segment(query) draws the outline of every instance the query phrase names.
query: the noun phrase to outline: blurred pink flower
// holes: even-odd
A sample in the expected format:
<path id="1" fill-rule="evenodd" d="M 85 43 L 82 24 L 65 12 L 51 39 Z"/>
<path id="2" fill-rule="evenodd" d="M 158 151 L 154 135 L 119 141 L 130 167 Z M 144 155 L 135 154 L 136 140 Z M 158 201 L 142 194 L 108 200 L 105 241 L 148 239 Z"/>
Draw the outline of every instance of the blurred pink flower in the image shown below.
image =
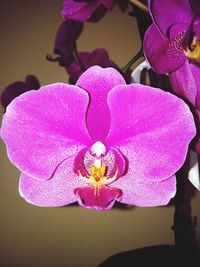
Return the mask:
<path id="1" fill-rule="evenodd" d="M 79 21 L 83 21 L 83 22 L 90 19 L 93 14 L 93 20 L 98 20 L 105 14 L 106 10 L 110 10 L 113 6 L 116 1 L 117 0 L 68 0 L 64 0 L 63 3 L 61 12 L 63 17 L 69 19 L 77 20 Z"/>

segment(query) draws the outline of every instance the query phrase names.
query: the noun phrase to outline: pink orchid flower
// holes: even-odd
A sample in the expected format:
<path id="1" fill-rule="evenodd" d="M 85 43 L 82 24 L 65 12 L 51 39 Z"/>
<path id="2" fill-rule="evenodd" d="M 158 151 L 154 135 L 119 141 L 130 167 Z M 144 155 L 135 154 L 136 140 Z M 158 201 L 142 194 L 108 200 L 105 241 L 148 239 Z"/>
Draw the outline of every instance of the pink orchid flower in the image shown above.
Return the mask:
<path id="1" fill-rule="evenodd" d="M 185 161 L 189 143 L 195 134 L 195 129 L 193 117 L 188 107 L 182 100 L 175 96 L 159 89 L 137 84 L 126 85 L 124 79 L 116 69 L 93 66 L 82 74 L 75 85 L 57 83 L 41 87 L 38 91 L 30 91 L 14 99 L 7 109 L 2 122 L 1 135 L 7 146 L 8 155 L 12 163 L 19 168 L 22 173 L 19 186 L 20 194 L 30 203 L 40 206 L 62 206 L 77 202 L 83 207 L 101 210 L 111 209 L 116 201 L 127 204 L 141 206 L 153 206 L 166 205 L 176 193 L 176 181 L 175 174 Z"/>

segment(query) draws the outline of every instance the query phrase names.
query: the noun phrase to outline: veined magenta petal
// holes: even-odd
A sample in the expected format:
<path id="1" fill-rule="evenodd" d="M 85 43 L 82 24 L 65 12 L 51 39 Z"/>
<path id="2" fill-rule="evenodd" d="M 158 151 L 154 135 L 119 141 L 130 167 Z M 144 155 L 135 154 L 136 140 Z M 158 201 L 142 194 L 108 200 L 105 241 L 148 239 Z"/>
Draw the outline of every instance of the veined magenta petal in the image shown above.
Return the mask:
<path id="1" fill-rule="evenodd" d="M 24 174 L 22 174 L 20 179 L 19 190 L 22 197 L 28 202 L 34 205 L 45 207 L 50 207 L 63 206 L 77 201 L 77 197 L 74 193 L 74 189 L 80 186 L 85 185 L 73 171 L 73 165 L 74 157 L 70 157 L 61 164 L 59 165 L 51 179 L 44 181 L 40 181 L 30 177 Z"/>
<path id="2" fill-rule="evenodd" d="M 1 136 L 6 143 L 9 157 L 12 163 L 18 167 L 22 172 L 32 177 L 43 180 L 49 179 L 57 166 L 64 160 L 76 153 L 85 146 L 90 145 L 90 137 L 85 124 L 85 115 L 88 104 L 88 93 L 77 87 L 59 83 L 42 87 L 37 91 L 30 91 L 13 100 L 11 104 L 9 105 L 2 121 Z"/>
<path id="3" fill-rule="evenodd" d="M 124 86 L 118 86 L 111 91 L 108 96 L 108 101 L 111 117 L 111 125 L 109 134 L 105 143 L 107 147 L 112 146 L 119 149 L 128 162 L 128 168 L 132 167 L 134 174 L 131 179 L 135 179 L 140 176 L 156 181 L 165 179 L 173 175 L 181 167 L 185 160 L 189 144 L 196 132 L 193 116 L 188 106 L 179 98 L 169 93 L 164 92 L 159 89 L 137 84 L 131 84 Z"/>
<path id="4" fill-rule="evenodd" d="M 97 191 L 92 187 L 87 186 L 89 187 L 76 188 L 75 191 L 76 196 L 77 194 L 79 205 L 85 208 L 87 208 L 99 210 L 108 210 L 112 208 L 116 200 L 120 200 L 122 193 L 123 192 L 119 189 L 106 186 L 104 186 L 98 189 L 95 189 L 99 191 Z"/>
<path id="5" fill-rule="evenodd" d="M 145 34 L 144 41 L 144 50 L 145 56 L 156 73 L 161 74 L 167 73 L 173 71 L 177 69 L 184 63 L 186 58 L 182 47 L 183 39 L 183 37 L 177 38 L 175 37 L 170 40 L 162 36 L 158 30 L 155 25 L 152 24 L 148 29 Z"/>
<path id="6" fill-rule="evenodd" d="M 163 36 L 167 36 L 168 30 L 172 25 L 182 22 L 183 23 L 189 23 L 192 21 L 194 14 L 191 8 L 189 0 L 167 0 L 169 1 L 163 0 L 151 0 L 149 4 L 150 11 L 153 21 L 163 35 Z"/>
<path id="7" fill-rule="evenodd" d="M 106 137 L 110 127 L 110 115 L 107 103 L 107 96 L 109 91 L 114 87 L 121 84 L 121 85 L 125 84 L 124 78 L 120 75 L 118 71 L 113 68 L 102 68 L 98 66 L 93 66 L 84 72 L 77 81 L 76 85 L 84 89 L 89 93 L 90 97 L 90 102 L 89 107 L 87 113 L 87 120 L 86 118 L 88 130 L 91 136 L 94 141 L 99 141 L 99 140 L 103 141 Z"/>
<path id="8" fill-rule="evenodd" d="M 73 19 L 74 20 L 83 21 L 83 22 L 89 19 L 90 17 L 101 3 L 101 0 L 95 0 L 87 2 L 80 2 L 72 0 L 64 0 L 61 11 L 62 16 L 65 18 Z"/>
<path id="9" fill-rule="evenodd" d="M 161 181 L 151 181 L 147 179 L 143 176 L 139 176 L 135 177 L 134 171 L 130 165 L 127 175 L 115 181 L 112 185 L 122 190 L 122 195 L 120 201 L 121 203 L 138 206 L 145 207 L 158 206 L 167 205 L 172 197 L 173 198 L 176 192 L 176 177 L 174 176 Z"/>
<path id="10" fill-rule="evenodd" d="M 193 64 L 190 64 L 187 59 L 184 64 L 178 69 L 175 71 L 170 73 L 169 76 L 171 86 L 174 92 L 181 96 L 186 98 L 187 99 L 195 106 L 196 104 L 197 94 L 198 92 L 196 80 L 198 80 L 198 77 L 200 74 L 195 78 L 197 79 L 195 79 L 192 69 Z"/>

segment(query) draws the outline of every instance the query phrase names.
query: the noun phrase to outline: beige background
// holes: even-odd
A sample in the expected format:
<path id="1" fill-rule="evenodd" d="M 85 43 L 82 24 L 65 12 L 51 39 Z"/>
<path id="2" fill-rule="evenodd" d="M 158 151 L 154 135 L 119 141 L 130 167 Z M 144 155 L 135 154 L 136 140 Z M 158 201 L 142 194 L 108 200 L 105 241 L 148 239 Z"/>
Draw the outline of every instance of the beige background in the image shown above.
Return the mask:
<path id="1" fill-rule="evenodd" d="M 75 206 L 58 208 L 38 208 L 27 203 L 18 195 L 18 182 L 19 172 L 7 159 L 4 143 L 0 142 L 0 209 L 1 213 L 0 222 L 0 267 L 67 267 L 93 267 L 112 254 L 145 246 L 157 244 L 175 244 L 172 230 L 174 207 L 142 208 L 134 207 L 127 210 L 115 209 L 105 212 L 100 212 L 83 209 Z M 45 60 L 46 54 L 52 52 L 55 34 L 62 20 L 60 14 L 61 0 L 43 0 L 39 1 L 29 0 L 2 0 L 0 4 L 0 29 L 1 33 L 0 56 L 0 86 L 1 90 L 8 84 L 16 80 L 23 80 L 27 74 L 33 74 L 38 77 L 42 85 L 59 81 L 66 82 L 67 76 L 64 70 L 55 63 L 51 63 Z M 85 29 L 78 42 L 79 50 L 91 51 L 98 47 L 104 47 L 110 52 L 110 57 L 121 66 L 126 64 L 131 55 L 137 52 L 140 47 L 140 43 L 135 19 L 130 17 L 115 7 L 113 11 L 105 16 L 103 20 L 97 24 L 87 23 Z M 200 192 L 196 191 L 196 195 L 192 200 L 192 212 L 198 217 L 197 236 L 198 242 L 200 242 Z"/>

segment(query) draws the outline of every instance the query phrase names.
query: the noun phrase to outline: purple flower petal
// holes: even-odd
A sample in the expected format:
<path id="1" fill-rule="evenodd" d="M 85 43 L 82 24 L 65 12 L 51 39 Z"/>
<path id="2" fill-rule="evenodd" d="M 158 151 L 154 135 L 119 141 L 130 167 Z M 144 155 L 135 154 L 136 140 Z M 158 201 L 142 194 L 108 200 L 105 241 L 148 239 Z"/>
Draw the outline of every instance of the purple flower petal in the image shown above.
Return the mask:
<path id="1" fill-rule="evenodd" d="M 191 108 L 193 112 L 197 129 L 197 134 L 192 143 L 191 146 L 197 153 L 200 153 L 200 127 L 199 129 L 200 123 L 200 79 L 199 81 L 200 73 L 200 68 L 197 66 L 186 61 L 183 66 L 174 72 L 170 73 L 169 77 L 172 89 L 177 95 L 181 96 L 185 99 L 190 101 L 189 102 L 194 106 Z"/>
<path id="2" fill-rule="evenodd" d="M 103 1 L 99 0 L 95 0 L 87 2 L 88 1 L 83 2 L 79 2 L 72 0 L 64 0 L 62 7 L 61 13 L 62 15 L 65 19 L 67 18 L 80 21 L 84 21 L 83 22 L 89 19 L 94 12 L 101 3 Z"/>
<path id="3" fill-rule="evenodd" d="M 123 193 L 120 200 L 121 203 L 132 205 L 145 207 L 158 206 L 167 205 L 172 197 L 173 198 L 176 192 L 176 177 L 174 176 L 171 177 L 162 181 L 151 181 L 140 176 L 134 178 L 133 180 L 132 178 L 135 174 L 133 170 L 130 165 L 129 171 L 125 178 L 128 182 L 125 183 L 121 178 L 117 180 L 111 185 L 121 189 Z"/>
<path id="4" fill-rule="evenodd" d="M 120 189 L 105 186 L 95 190 L 93 187 L 86 187 L 78 188 L 74 191 L 78 197 L 78 199 L 79 205 L 85 208 L 89 208 L 99 210 L 108 210 L 112 208 L 116 200 L 118 200 L 119 202 L 122 192 Z"/>
<path id="5" fill-rule="evenodd" d="M 99 141 L 99 140 L 103 141 L 106 137 L 110 127 L 110 116 L 108 107 L 107 102 L 107 97 L 108 93 L 112 88 L 116 86 L 125 84 L 124 78 L 120 75 L 118 71 L 112 68 L 108 68 L 104 69 L 97 66 L 93 66 L 95 67 L 90 68 L 83 73 L 77 81 L 76 85 L 84 89 L 89 93 L 90 97 L 90 103 L 89 108 L 87 112 L 87 124 L 88 130 L 91 136 L 94 141 Z"/>
<path id="6" fill-rule="evenodd" d="M 192 20 L 194 15 L 190 5 L 190 1 L 188 0 L 167 0 L 169 1 L 163 0 L 149 0 L 149 5 L 150 13 L 155 24 L 159 29 L 163 35 L 163 36 L 167 36 L 168 30 L 171 26 L 176 24 L 183 23 L 191 23 Z"/>
<path id="7" fill-rule="evenodd" d="M 171 94 L 162 91 L 162 90 L 141 85 L 132 84 L 127 86 L 119 86 L 115 88 L 109 93 L 108 100 L 108 104 L 111 116 L 111 122 L 110 131 L 106 141 L 107 147 L 112 146 L 119 149 L 128 162 L 128 171 L 133 172 L 132 179 L 142 179 L 144 178 L 156 181 L 165 179 L 173 175 L 181 166 L 184 163 L 189 143 L 195 134 L 195 129 L 193 117 L 187 105 L 182 100 Z M 125 184 L 130 182 L 125 176 L 121 178 Z"/>
<path id="8" fill-rule="evenodd" d="M 11 103 L 14 98 L 26 92 L 34 89 L 38 89 L 40 88 L 40 84 L 38 80 L 35 76 L 31 75 L 27 75 L 26 78 L 25 82 L 19 81 L 17 81 L 7 86 L 3 91 L 1 95 L 1 103 L 5 110 L 10 103 Z"/>
<path id="9" fill-rule="evenodd" d="M 188 99 L 195 107 L 196 103 L 197 94 L 198 90 L 196 80 L 198 80 L 197 75 L 195 79 L 195 77 L 192 71 L 193 68 L 197 68 L 198 69 L 196 70 L 200 72 L 199 68 L 194 66 L 195 65 L 191 64 L 186 60 L 184 64 L 177 70 L 171 73 L 170 73 L 169 77 L 171 86 L 174 92 L 181 96 L 186 97 L 184 98 Z"/>
<path id="10" fill-rule="evenodd" d="M 43 180 L 49 179 L 57 166 L 64 160 L 73 155 L 85 146 L 90 145 L 90 138 L 85 123 L 85 115 L 88 104 L 88 96 L 86 92 L 74 86 L 56 83 L 48 86 L 41 87 L 39 91 L 31 91 L 24 94 L 14 100 L 8 107 L 3 119 L 1 131 L 1 136 L 6 143 L 10 160 L 14 164 L 24 173 L 32 177 Z"/>
<path id="11" fill-rule="evenodd" d="M 107 9 L 111 9 L 113 6 L 116 0 L 102 0 L 102 3 Z"/>
<path id="12" fill-rule="evenodd" d="M 60 65 L 63 65 L 67 63 L 72 55 L 74 48 L 75 50 L 76 44 L 75 42 L 80 35 L 83 29 L 83 23 L 76 21 L 68 19 L 63 22 L 59 28 L 59 29 L 56 35 L 54 47 L 54 53 L 60 55 L 61 57 L 59 61 Z"/>
<path id="13" fill-rule="evenodd" d="M 193 31 L 194 37 L 197 37 L 195 38 L 200 39 L 200 15 L 199 13 L 199 18 L 196 18 L 193 23 L 192 26 L 192 33 Z"/>
<path id="14" fill-rule="evenodd" d="M 156 27 L 152 24 L 148 29 L 146 32 L 144 39 L 144 52 L 147 59 L 154 70 L 159 74 L 161 74 L 173 71 L 177 69 L 184 63 L 186 58 L 184 54 L 182 46 L 184 38 L 184 34 L 183 33 L 179 35 L 178 35 L 170 40 L 162 36 Z M 185 28 L 182 24 L 183 29 Z"/>
<path id="15" fill-rule="evenodd" d="M 23 174 L 22 175 L 20 180 L 19 189 L 21 195 L 26 201 L 30 203 L 38 206 L 47 207 L 64 206 L 77 201 L 77 197 L 74 192 L 74 189 L 80 186 L 84 186 L 85 185 L 73 171 L 73 165 L 74 157 L 70 157 L 59 165 L 51 179 L 44 181 L 40 181 Z"/>
<path id="16" fill-rule="evenodd" d="M 83 72 L 90 67 L 93 66 L 97 65 L 101 67 L 113 67 L 117 69 L 118 69 L 117 65 L 112 61 L 109 58 L 109 56 L 106 50 L 104 49 L 95 49 L 94 51 L 90 52 L 79 52 L 78 55 L 80 61 L 82 66 L 82 69 L 80 65 L 81 64 L 76 63 L 78 62 L 74 60 L 70 64 L 66 66 L 66 70 L 70 76 L 69 79 L 70 84 L 75 84 L 78 79 Z"/>

